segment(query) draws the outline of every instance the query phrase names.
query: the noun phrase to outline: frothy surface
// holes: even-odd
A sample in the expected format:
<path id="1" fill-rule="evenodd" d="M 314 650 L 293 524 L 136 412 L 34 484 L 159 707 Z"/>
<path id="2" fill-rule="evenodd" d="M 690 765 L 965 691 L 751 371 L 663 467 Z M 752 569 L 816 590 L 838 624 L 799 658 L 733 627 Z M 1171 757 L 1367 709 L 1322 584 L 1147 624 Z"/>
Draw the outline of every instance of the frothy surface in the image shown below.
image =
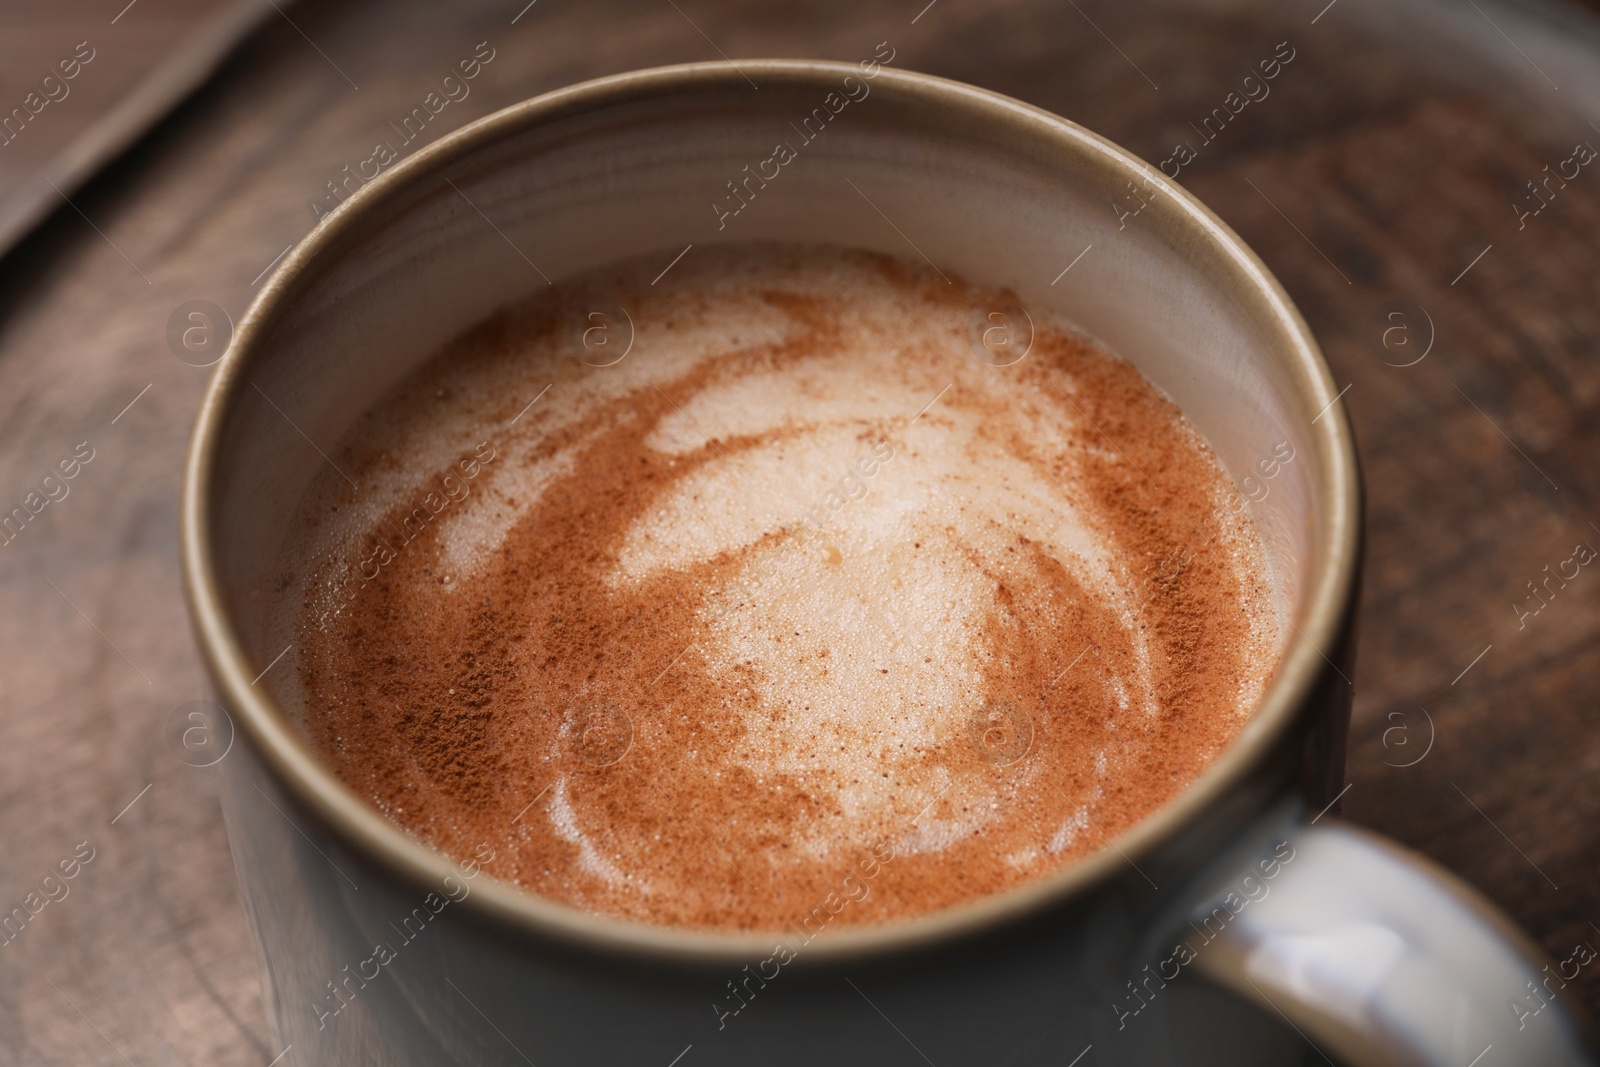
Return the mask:
<path id="1" fill-rule="evenodd" d="M 300 588 L 295 680 L 306 726 L 339 774 L 417 836 L 460 858 L 492 854 L 489 872 L 543 896 L 649 923 L 724 929 L 784 929 L 826 904 L 832 928 L 914 915 L 1016 886 L 1096 849 L 1184 788 L 1237 732 L 1260 696 L 1277 644 L 1256 534 L 1213 456 L 1176 409 L 1129 367 L 1003 295 L 867 253 L 766 244 L 696 250 L 653 287 L 651 263 L 626 263 L 552 288 L 464 334 L 360 423 L 334 457 L 360 488 L 331 472 L 308 494 L 284 570 Z"/>

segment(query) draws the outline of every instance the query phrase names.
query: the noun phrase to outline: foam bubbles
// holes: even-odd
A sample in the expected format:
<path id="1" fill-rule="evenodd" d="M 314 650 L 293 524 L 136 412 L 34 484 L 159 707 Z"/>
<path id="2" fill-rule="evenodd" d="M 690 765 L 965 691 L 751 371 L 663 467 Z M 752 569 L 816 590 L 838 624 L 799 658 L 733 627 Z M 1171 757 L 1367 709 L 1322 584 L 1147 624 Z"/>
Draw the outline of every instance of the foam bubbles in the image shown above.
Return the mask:
<path id="1" fill-rule="evenodd" d="M 1139 376 L 1039 313 L 1028 358 L 1000 369 L 973 355 L 970 324 L 993 297 L 903 263 L 834 250 L 758 246 L 697 250 L 656 286 L 624 264 L 557 287 L 465 337 L 365 423 L 346 448 L 372 498 L 355 502 L 331 478 L 310 500 L 307 542 L 324 561 L 303 569 L 307 604 L 326 601 L 360 565 L 363 530 L 393 522 L 462 451 L 487 438 L 497 457 L 320 632 L 304 640 L 299 673 L 330 759 L 388 810 L 452 853 L 516 833 L 491 870 L 534 891 L 607 913 L 695 926 L 777 929 L 835 889 L 861 849 L 877 841 L 897 857 L 859 910 L 860 921 L 917 912 L 1018 884 L 1098 847 L 1190 781 L 1246 717 L 1265 683 L 1274 635 L 1253 529 L 1219 505 L 1230 491 L 1203 444 Z M 572 351 L 580 312 L 591 305 L 625 309 L 635 332 L 626 359 L 598 368 Z M 1223 518 L 1204 544 L 1190 534 L 1213 511 Z M 547 799 L 523 811 L 530 787 Z"/>

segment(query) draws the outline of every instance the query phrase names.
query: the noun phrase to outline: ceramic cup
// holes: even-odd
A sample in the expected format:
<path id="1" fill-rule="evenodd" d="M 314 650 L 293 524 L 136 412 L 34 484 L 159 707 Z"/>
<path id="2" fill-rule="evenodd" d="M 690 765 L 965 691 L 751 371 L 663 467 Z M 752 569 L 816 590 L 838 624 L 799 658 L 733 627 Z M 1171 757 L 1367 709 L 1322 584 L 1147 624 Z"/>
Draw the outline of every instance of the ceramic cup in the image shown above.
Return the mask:
<path id="1" fill-rule="evenodd" d="M 1587 1064 L 1586 1038 L 1540 957 L 1506 920 L 1449 874 L 1326 813 L 1342 784 L 1351 626 L 1360 560 L 1360 485 L 1349 428 L 1314 340 L 1279 284 L 1230 229 L 1158 170 L 1068 120 L 981 89 L 899 70 L 887 43 L 859 62 L 759 61 L 667 67 L 583 83 L 503 110 L 423 148 L 352 193 L 278 267 L 244 318 L 205 398 L 190 451 L 182 519 L 186 583 L 200 646 L 239 740 L 220 766 L 229 836 L 258 943 L 270 1019 L 296 1065 L 656 1064 L 1298 1064 L 1335 1056 L 1366 1064 L 1465 1065 L 1491 1045 L 1495 1063 Z M 625 257 L 654 252 L 663 265 L 720 241 L 831 242 L 929 262 L 1062 315 L 1135 365 L 1184 410 L 1250 500 L 1285 614 L 1280 666 L 1244 731 L 1189 788 L 1103 851 L 1039 881 L 968 905 L 878 928 L 738 935 L 647 927 L 590 915 L 495 882 L 471 857 L 445 858 L 412 838 L 334 776 L 296 725 L 272 617 L 285 588 L 279 556 L 302 495 L 350 424 L 446 340 L 536 285 Z"/>

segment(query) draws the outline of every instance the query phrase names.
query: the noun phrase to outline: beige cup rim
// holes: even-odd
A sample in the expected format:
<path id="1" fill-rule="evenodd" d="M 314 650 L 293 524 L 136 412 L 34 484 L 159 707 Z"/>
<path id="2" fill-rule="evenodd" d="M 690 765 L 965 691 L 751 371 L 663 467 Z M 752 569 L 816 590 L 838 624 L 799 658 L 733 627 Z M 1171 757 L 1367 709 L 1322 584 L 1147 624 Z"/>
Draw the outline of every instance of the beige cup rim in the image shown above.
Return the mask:
<path id="1" fill-rule="evenodd" d="M 777 83 L 823 86 L 859 69 L 851 63 L 770 59 L 666 66 L 610 76 L 564 88 L 503 109 L 441 138 L 369 182 L 336 208 L 284 259 L 251 304 L 204 394 L 187 457 L 181 509 L 182 572 L 200 650 L 223 701 L 278 782 L 345 845 L 423 891 L 458 872 L 452 861 L 404 832 L 328 770 L 268 692 L 251 684 L 259 668 L 246 652 L 224 604 L 211 541 L 210 504 L 227 414 L 259 359 L 272 327 L 317 263 L 382 205 L 483 146 L 534 125 L 677 91 L 722 87 L 746 90 L 745 75 Z M 1100 851 L 1024 886 L 946 910 L 881 926 L 848 928 L 820 937 L 804 950 L 806 960 L 835 959 L 921 948 L 1044 910 L 1125 873 L 1126 866 L 1173 837 L 1269 756 L 1312 692 L 1352 602 L 1359 552 L 1359 485 L 1352 435 L 1318 346 L 1281 284 L 1228 226 L 1174 182 L 1167 187 L 1180 210 L 1157 216 L 1172 236 L 1209 242 L 1232 259 L 1250 296 L 1266 299 L 1303 415 L 1327 409 L 1312 427 L 1312 452 L 1325 490 L 1312 517 L 1328 556 L 1309 580 L 1298 641 L 1289 645 L 1257 711 L 1232 744 L 1183 792 Z M 651 926 L 593 915 L 482 875 L 459 906 L 492 925 L 538 942 L 677 961 L 747 960 L 767 954 L 784 932 L 724 933 Z M 993 92 L 947 79 L 884 67 L 875 76 L 902 93 L 921 97 L 933 108 L 966 109 L 1002 135 L 1024 141 L 1050 138 L 1138 177 L 1152 173 L 1149 165 L 1107 140 L 1057 115 Z"/>

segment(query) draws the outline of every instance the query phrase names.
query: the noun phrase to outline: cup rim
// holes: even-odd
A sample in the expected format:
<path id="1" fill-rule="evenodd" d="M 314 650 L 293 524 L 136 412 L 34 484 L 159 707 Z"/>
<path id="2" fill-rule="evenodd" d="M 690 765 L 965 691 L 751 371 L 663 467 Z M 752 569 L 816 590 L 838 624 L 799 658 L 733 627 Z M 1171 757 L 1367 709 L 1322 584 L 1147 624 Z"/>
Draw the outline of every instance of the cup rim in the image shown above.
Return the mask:
<path id="1" fill-rule="evenodd" d="M 509 106 L 447 134 L 371 180 L 330 212 L 280 263 L 252 301 L 204 393 L 187 454 L 180 518 L 182 572 L 197 643 L 223 705 L 234 715 L 272 776 L 298 803 L 357 854 L 420 889 L 459 872 L 455 861 L 408 834 L 337 777 L 268 692 L 253 686 L 256 671 L 225 606 L 210 534 L 218 449 L 232 408 L 277 319 L 327 256 L 388 202 L 485 146 L 541 124 L 681 91 L 744 87 L 746 73 L 779 83 L 823 87 L 859 70 L 855 64 L 821 60 L 741 59 L 737 70 L 727 63 L 676 64 L 617 74 L 568 86 Z M 1175 181 L 1161 177 L 1179 210 L 1156 217 L 1167 236 L 1208 242 L 1233 260 L 1244 289 L 1269 308 L 1297 400 L 1323 410 L 1308 438 L 1325 489 L 1312 516 L 1326 556 L 1307 581 L 1297 642 L 1287 644 L 1262 699 L 1242 730 L 1188 787 L 1096 852 L 1018 887 L 938 911 L 880 925 L 841 929 L 806 945 L 805 958 L 817 961 L 922 949 L 1051 908 L 1120 877 L 1127 865 L 1174 838 L 1270 755 L 1310 698 L 1353 603 L 1360 545 L 1360 490 L 1353 436 L 1318 345 L 1282 285 L 1234 231 Z M 767 952 L 783 931 L 725 932 L 649 925 L 590 913 L 485 876 L 458 905 L 471 915 L 540 943 L 660 960 L 711 963 L 750 959 Z M 1144 178 L 1154 170 L 1140 158 L 1070 120 L 998 93 L 949 79 L 884 66 L 875 77 L 936 107 L 963 108 L 988 120 L 1001 135 L 1025 141 L 1047 138 Z"/>

